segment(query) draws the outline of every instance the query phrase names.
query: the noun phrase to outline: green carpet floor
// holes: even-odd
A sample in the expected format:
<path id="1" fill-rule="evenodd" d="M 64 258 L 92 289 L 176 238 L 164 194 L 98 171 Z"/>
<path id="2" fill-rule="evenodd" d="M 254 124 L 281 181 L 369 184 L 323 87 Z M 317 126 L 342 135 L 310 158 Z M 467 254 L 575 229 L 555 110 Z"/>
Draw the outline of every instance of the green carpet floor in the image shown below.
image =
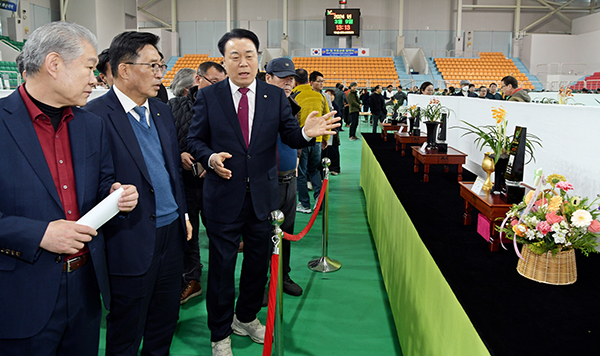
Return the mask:
<path id="1" fill-rule="evenodd" d="M 321 218 L 317 219 L 311 231 L 300 241 L 292 243 L 291 260 L 291 278 L 305 289 L 302 297 L 292 297 L 284 294 L 284 343 L 285 355 L 312 356 L 366 356 L 402 355 L 387 296 L 379 267 L 379 263 L 365 213 L 365 201 L 359 183 L 361 148 L 362 141 L 349 142 L 347 129 L 340 133 L 341 174 L 330 178 L 329 256 L 340 261 L 343 267 L 338 271 L 324 274 L 310 271 L 307 267 L 307 262 L 321 256 Z M 210 333 L 206 324 L 207 320 L 205 298 L 202 294 L 182 306 L 178 325 L 171 349 L 171 355 L 211 355 Z M 252 342 L 249 338 L 232 335 L 232 349 L 235 356 L 262 355 L 262 346 Z M 202 287 L 206 289 L 208 246 L 207 237 L 201 226 L 200 237 L 201 257 L 205 265 L 201 281 Z M 299 232 L 309 220 L 309 214 L 297 213 L 295 232 Z M 100 355 L 104 355 L 105 324 L 103 320 L 101 335 Z M 257 317 L 264 323 L 267 315 L 267 308 L 263 308 Z M 236 279 L 241 267 L 242 253 L 238 258 Z M 370 133 L 370 127 L 362 123 L 362 130 Z"/>

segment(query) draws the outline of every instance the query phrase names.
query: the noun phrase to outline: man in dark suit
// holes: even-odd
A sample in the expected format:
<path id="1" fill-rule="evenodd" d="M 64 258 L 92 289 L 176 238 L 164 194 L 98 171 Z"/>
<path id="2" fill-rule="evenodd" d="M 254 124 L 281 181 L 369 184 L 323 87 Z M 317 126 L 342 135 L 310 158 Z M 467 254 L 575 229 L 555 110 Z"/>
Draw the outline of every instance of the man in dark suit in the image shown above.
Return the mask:
<path id="1" fill-rule="evenodd" d="M 110 64 L 115 84 L 107 94 L 90 102 L 86 109 L 100 116 L 106 125 L 112 150 L 116 177 L 124 182 L 135 183 L 140 193 L 138 209 L 105 230 L 108 266 L 111 286 L 112 300 L 110 312 L 107 317 L 107 332 L 106 355 L 136 355 L 143 337 L 142 354 L 164 355 L 168 354 L 178 318 L 186 224 L 185 214 L 186 202 L 181 176 L 181 164 L 174 119 L 168 106 L 155 99 L 165 67 L 156 48 L 159 38 L 153 34 L 138 32 L 124 32 L 113 39 L 110 48 Z M 188 233 L 191 237 L 191 224 Z"/>
<path id="2" fill-rule="evenodd" d="M 297 149 L 315 142 L 309 138 L 335 133 L 332 129 L 339 126 L 339 118 L 330 119 L 334 112 L 319 118 L 315 111 L 309 116 L 303 129 L 299 127 L 298 121 L 294 118 L 284 90 L 255 79 L 257 71 L 259 42 L 257 36 L 249 30 L 235 29 L 223 35 L 218 44 L 229 79 L 207 87 L 198 92 L 188 139 L 190 152 L 207 170 L 204 186 L 204 209 L 207 220 L 206 228 L 209 239 L 209 271 L 207 295 L 208 324 L 211 331 L 213 355 L 232 355 L 229 334 L 233 332 L 239 335 L 250 336 L 256 343 L 264 343 L 265 328 L 255 316 L 260 309 L 266 279 L 269 254 L 271 249 L 270 238 L 272 234 L 267 218 L 270 212 L 276 209 L 279 201 L 276 156 L 277 132 L 281 135 L 282 142 Z M 240 234 L 244 241 L 244 258 L 241 275 L 239 296 L 234 317 L 234 273 Z"/>
<path id="3" fill-rule="evenodd" d="M 97 58 L 95 49 L 96 39 L 92 33 L 81 26 L 64 22 L 56 22 L 42 26 L 32 33 L 23 49 L 19 64 L 27 73 L 27 81 L 6 98 L 0 99 L 0 244 L 0 315 L 0 355 L 92 355 L 98 352 L 101 313 L 100 292 L 106 305 L 110 302 L 109 284 L 102 231 L 74 223 L 121 184 L 114 182 L 114 173 L 107 132 L 100 118 L 76 107 L 85 105 L 91 92 Z M 131 211 L 137 203 L 137 192 L 134 186 L 124 185 L 125 191 L 120 197 L 119 207 L 123 212 Z"/>

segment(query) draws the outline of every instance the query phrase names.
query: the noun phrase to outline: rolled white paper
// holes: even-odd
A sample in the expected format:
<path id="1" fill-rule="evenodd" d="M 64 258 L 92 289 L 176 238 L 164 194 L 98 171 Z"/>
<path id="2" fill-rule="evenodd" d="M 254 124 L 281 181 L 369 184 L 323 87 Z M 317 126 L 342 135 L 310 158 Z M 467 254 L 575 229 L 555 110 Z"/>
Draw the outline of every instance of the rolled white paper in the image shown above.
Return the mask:
<path id="1" fill-rule="evenodd" d="M 98 229 L 112 218 L 119 213 L 118 202 L 124 190 L 122 187 L 113 192 L 77 221 L 77 223 L 91 227 L 97 230 Z"/>

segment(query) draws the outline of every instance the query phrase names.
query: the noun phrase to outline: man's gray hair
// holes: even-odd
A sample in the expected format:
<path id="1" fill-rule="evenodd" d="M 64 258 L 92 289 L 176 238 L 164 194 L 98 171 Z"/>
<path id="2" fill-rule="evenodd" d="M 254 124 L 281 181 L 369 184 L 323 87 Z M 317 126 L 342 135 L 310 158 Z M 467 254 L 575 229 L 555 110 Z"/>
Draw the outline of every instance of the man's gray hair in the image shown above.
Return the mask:
<path id="1" fill-rule="evenodd" d="M 174 96 L 183 96 L 186 89 L 188 89 L 192 87 L 194 83 L 196 71 L 190 68 L 183 68 L 178 71 L 174 77 L 171 87 Z"/>
<path id="2" fill-rule="evenodd" d="M 49 53 L 57 52 L 67 65 L 82 55 L 84 51 L 83 42 L 85 41 L 89 43 L 95 48 L 97 44 L 96 38 L 92 32 L 86 28 L 78 24 L 63 22 L 51 22 L 36 29 L 29 37 L 22 49 L 22 62 L 23 68 L 29 75 L 33 75 L 39 72 L 44 61 Z"/>

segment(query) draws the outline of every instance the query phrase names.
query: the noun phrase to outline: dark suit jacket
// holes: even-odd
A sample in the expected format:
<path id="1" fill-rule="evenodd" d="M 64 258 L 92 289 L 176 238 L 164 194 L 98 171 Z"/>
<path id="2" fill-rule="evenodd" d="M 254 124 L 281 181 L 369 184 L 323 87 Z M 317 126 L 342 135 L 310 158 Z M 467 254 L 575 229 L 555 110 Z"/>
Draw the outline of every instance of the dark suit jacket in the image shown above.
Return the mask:
<path id="1" fill-rule="evenodd" d="M 37 334 L 48 322 L 57 300 L 63 265 L 60 255 L 38 248 L 49 222 L 66 218 L 61 202 L 31 119 L 17 89 L 11 95 L 0 100 L 0 306 L 0 338 L 26 338 Z M 73 106 L 74 118 L 68 124 L 78 204 L 81 215 L 85 214 L 107 195 L 114 180 L 112 161 L 106 130 L 100 118 Z M 88 245 L 105 305 L 110 303 L 103 236 L 101 231 Z"/>
<path id="2" fill-rule="evenodd" d="M 277 132 L 281 134 L 282 142 L 293 148 L 301 148 L 312 144 L 314 140 L 306 141 L 302 135 L 297 119 L 293 117 L 290 106 L 283 90 L 279 88 L 257 80 L 255 112 L 249 148 L 246 147 L 231 93 L 228 79 L 198 91 L 188 141 L 190 152 L 204 167 L 208 167 L 208 161 L 211 154 L 221 152 L 229 152 L 233 157 L 224 162 L 225 167 L 232 171 L 232 177 L 228 180 L 219 177 L 212 169 L 208 168 L 204 186 L 204 212 L 207 218 L 224 223 L 232 223 L 240 213 L 246 193 L 246 188 L 249 184 L 254 209 L 259 219 L 266 220 L 269 213 L 277 208 L 279 199 L 276 158 Z"/>
<path id="3" fill-rule="evenodd" d="M 138 203 L 135 209 L 124 218 L 116 218 L 104 227 L 106 240 L 108 268 L 111 275 L 136 276 L 144 274 L 149 269 L 155 248 L 156 228 L 156 208 L 154 191 L 141 149 L 129 119 L 112 88 L 104 95 L 89 102 L 85 109 L 101 117 L 105 122 L 112 151 L 116 180 L 123 184 L 132 184 L 136 186 L 139 194 Z M 154 98 L 150 98 L 149 102 L 151 114 L 159 135 L 167 170 L 171 178 L 171 185 L 179 208 L 182 231 L 186 232 L 184 215 L 187 210 L 185 196 L 181 176 L 181 162 L 174 120 L 171 111 L 167 105 Z M 184 234 L 173 238 L 186 239 Z"/>

